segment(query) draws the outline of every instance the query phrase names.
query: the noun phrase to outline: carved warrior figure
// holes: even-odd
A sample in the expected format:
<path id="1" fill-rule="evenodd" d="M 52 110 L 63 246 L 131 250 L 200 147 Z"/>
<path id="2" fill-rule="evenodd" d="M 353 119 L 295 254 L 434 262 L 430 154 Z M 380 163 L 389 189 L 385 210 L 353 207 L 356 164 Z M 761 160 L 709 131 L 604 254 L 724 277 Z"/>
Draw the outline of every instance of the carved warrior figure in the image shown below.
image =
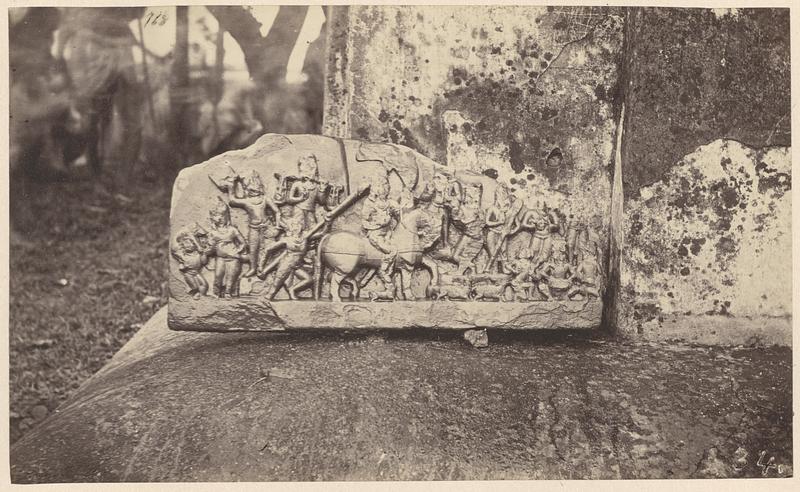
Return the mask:
<path id="1" fill-rule="evenodd" d="M 276 247 L 286 247 L 280 256 L 264 269 L 264 273 L 268 273 L 273 269 L 277 269 L 271 286 L 267 294 L 267 298 L 272 300 L 293 274 L 300 280 L 288 289 L 290 299 L 297 299 L 299 292 L 311 286 L 313 282 L 312 276 L 305 268 L 306 257 L 310 238 L 303 235 L 304 221 L 301 215 L 287 217 L 281 225 L 286 232 L 286 236 L 276 244 Z"/>
<path id="2" fill-rule="evenodd" d="M 249 222 L 249 227 L 247 239 L 249 254 L 249 270 L 242 276 L 251 277 L 257 273 L 258 266 L 266 255 L 266 252 L 276 240 L 280 232 L 276 224 L 280 222 L 281 214 L 276 204 L 266 196 L 264 186 L 258 173 L 254 171 L 246 181 L 236 174 L 233 180 L 232 190 L 224 186 L 223 191 L 229 194 L 228 202 L 230 206 L 244 209 L 248 216 Z M 269 216 L 268 211 L 273 215 Z"/>
<path id="3" fill-rule="evenodd" d="M 485 221 L 487 229 L 486 236 L 486 249 L 491 252 L 483 272 L 490 272 L 498 262 L 502 264 L 508 260 L 508 238 L 514 232 L 516 217 L 523 205 L 521 200 L 516 200 L 513 204 L 507 190 L 500 185 L 495 189 L 494 203 L 486 212 L 486 217 Z M 499 267 L 496 271 L 502 271 Z"/>
<path id="4" fill-rule="evenodd" d="M 424 254 L 423 231 L 429 226 L 427 211 L 422 208 L 402 209 L 398 207 L 379 203 L 387 197 L 380 189 L 373 198 L 375 203 L 371 204 L 367 203 L 362 210 L 362 225 L 386 224 L 384 213 L 389 213 L 389 209 L 398 210 L 396 224 L 391 235 L 371 232 L 372 242 L 366 235 L 366 231 L 377 231 L 378 229 L 362 229 L 362 236 L 346 231 L 333 232 L 322 237 L 317 248 L 317 255 L 315 263 L 315 277 L 322 280 L 325 272 L 330 272 L 330 294 L 334 301 L 343 301 L 339 292 L 341 283 L 345 281 L 353 285 L 355 298 L 363 287 L 367 284 L 374 274 L 386 268 L 386 253 L 373 244 L 376 237 L 388 251 L 395 252 L 390 271 L 385 271 L 387 288 L 384 292 L 375 294 L 378 299 L 415 299 L 410 289 L 412 275 L 415 269 L 422 267 L 430 271 L 433 284 L 438 284 L 438 265 Z M 401 288 L 395 290 L 393 276 L 398 272 L 401 277 Z M 322 285 L 318 279 L 315 289 L 317 298 L 321 295 Z M 371 185 L 362 189 L 362 193 L 371 192 Z M 408 206 L 408 197 L 404 201 Z"/>
<path id="5" fill-rule="evenodd" d="M 453 257 L 458 265 L 458 273 L 463 274 L 467 271 L 476 272 L 477 268 L 475 263 L 478 257 L 486 248 L 484 237 L 484 231 L 486 224 L 480 204 L 483 188 L 479 185 L 464 187 L 464 197 L 459 206 L 453 210 L 452 217 L 453 223 L 460 236 L 453 247 Z M 486 252 L 491 255 L 491 250 Z"/>
<path id="6" fill-rule="evenodd" d="M 419 197 L 422 207 L 429 219 L 429 223 L 423 231 L 423 243 L 425 251 L 431 248 L 437 243 L 441 243 L 441 256 L 450 256 L 448 231 L 449 227 L 448 218 L 449 210 L 458 205 L 457 200 L 450 185 L 452 180 L 446 175 L 440 172 L 435 172 L 431 181 L 427 183 Z"/>
<path id="7" fill-rule="evenodd" d="M 393 202 L 388 198 L 389 190 L 388 174 L 376 177 L 370 185 L 369 195 L 364 199 L 360 214 L 362 231 L 370 244 L 384 254 L 377 274 L 384 284 L 386 292 L 392 292 L 394 288 L 391 276 L 397 249 L 391 241 L 393 231 L 396 226 L 395 218 L 399 213 L 399 204 Z"/>
<path id="8" fill-rule="evenodd" d="M 551 223 L 546 215 L 542 214 L 537 217 L 535 230 L 532 236 L 528 251 L 533 264 L 534 269 L 538 269 L 543 264 L 550 260 L 553 249 L 553 245 Z"/>
<path id="9" fill-rule="evenodd" d="M 322 205 L 326 210 L 330 210 L 331 205 L 328 199 L 331 191 L 334 187 L 329 183 L 319 180 L 317 158 L 312 152 L 301 156 L 298 160 L 298 177 L 288 177 L 285 185 L 288 189 L 283 197 L 279 197 L 278 204 L 283 205 L 288 205 L 292 207 L 292 215 L 301 217 L 303 221 L 303 231 L 309 231 L 317 222 L 317 205 Z M 291 180 L 291 185 L 287 184 Z"/>
<path id="10" fill-rule="evenodd" d="M 213 293 L 219 297 L 237 297 L 239 293 L 239 276 L 242 269 L 241 265 L 243 260 L 247 259 L 244 255 L 247 248 L 245 239 L 236 227 L 231 224 L 230 208 L 223 200 L 218 198 L 218 205 L 209 212 L 211 227 L 209 234 L 209 242 L 211 253 L 215 258 Z"/>
<path id="11" fill-rule="evenodd" d="M 363 186 L 339 203 L 343 187 L 319 180 L 316 157 L 309 153 L 298 158 L 298 176 L 275 175 L 279 182 L 274 199 L 268 198 L 260 175 L 254 171 L 245 179 L 231 169 L 227 176 L 211 179 L 223 193 L 209 215 L 211 226 L 207 232 L 198 226 L 179 231 L 171 250 L 191 295 L 198 298 L 210 290 L 201 270 L 214 258 L 213 294 L 219 297 L 238 297 L 240 278 L 256 275 L 264 281 L 272 273 L 265 295 L 271 301 L 284 289 L 293 301 L 313 285 L 312 298 L 320 299 L 326 281 L 333 301 L 362 299 L 361 292 L 377 276 L 380 282 L 368 292 L 373 300 L 415 299 L 411 286 L 412 275 L 421 268 L 431 274 L 417 279 L 428 284 L 419 286 L 427 299 L 488 301 L 545 300 L 599 297 L 602 280 L 600 238 L 594 229 L 597 217 L 590 226 L 572 216 L 565 226 L 561 212 L 538 200 L 530 205 L 516 198 L 500 183 L 494 190 L 493 204 L 485 210 L 482 205 L 483 187 L 437 170 L 422 189 L 406 187 L 402 173 L 395 167 L 376 166 Z M 246 241 L 231 220 L 231 207 L 245 210 L 249 227 Z M 335 219 L 358 202 L 355 213 L 346 217 L 345 229 L 330 231 Z M 397 173 L 401 188 L 391 179 L 391 173 Z M 440 268 L 449 283 L 440 283 Z M 340 290 L 342 283 L 349 287 L 347 295 Z M 327 211 L 318 215 L 319 204 Z M 250 264 L 242 276 L 243 263 Z"/>
<path id="12" fill-rule="evenodd" d="M 202 274 L 202 270 L 208 262 L 209 246 L 205 240 L 208 233 L 197 224 L 194 231 L 185 228 L 179 231 L 172 248 L 172 255 L 179 263 L 179 271 L 183 274 L 185 282 L 189 288 L 188 293 L 197 299 L 207 294 L 208 290 L 208 284 Z"/>

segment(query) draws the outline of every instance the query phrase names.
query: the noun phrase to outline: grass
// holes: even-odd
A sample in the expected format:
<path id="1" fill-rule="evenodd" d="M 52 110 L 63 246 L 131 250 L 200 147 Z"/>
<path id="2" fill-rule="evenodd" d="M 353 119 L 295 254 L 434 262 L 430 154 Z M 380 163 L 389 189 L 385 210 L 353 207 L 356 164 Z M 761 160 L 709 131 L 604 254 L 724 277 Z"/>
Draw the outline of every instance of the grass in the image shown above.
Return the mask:
<path id="1" fill-rule="evenodd" d="M 139 182 L 128 183 L 123 196 L 112 194 L 93 181 L 35 184 L 29 205 L 36 219 L 26 238 L 30 244 L 10 246 L 10 435 L 12 444 L 66 399 L 79 385 L 100 368 L 167 300 L 167 268 L 170 185 Z"/>

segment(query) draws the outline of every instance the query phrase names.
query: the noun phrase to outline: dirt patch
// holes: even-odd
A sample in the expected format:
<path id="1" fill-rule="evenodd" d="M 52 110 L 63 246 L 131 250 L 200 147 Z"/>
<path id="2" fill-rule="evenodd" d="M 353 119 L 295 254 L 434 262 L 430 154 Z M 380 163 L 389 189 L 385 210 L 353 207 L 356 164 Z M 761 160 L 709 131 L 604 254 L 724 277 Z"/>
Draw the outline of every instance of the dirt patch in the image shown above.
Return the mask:
<path id="1" fill-rule="evenodd" d="M 10 436 L 13 443 L 67 398 L 75 388 L 103 365 L 166 300 L 166 269 L 170 189 L 166 183 L 148 183 L 136 180 L 127 184 L 122 196 L 116 196 L 91 181 L 37 184 L 31 189 L 30 207 L 36 219 L 27 238 L 29 245 L 12 244 L 10 251 Z"/>

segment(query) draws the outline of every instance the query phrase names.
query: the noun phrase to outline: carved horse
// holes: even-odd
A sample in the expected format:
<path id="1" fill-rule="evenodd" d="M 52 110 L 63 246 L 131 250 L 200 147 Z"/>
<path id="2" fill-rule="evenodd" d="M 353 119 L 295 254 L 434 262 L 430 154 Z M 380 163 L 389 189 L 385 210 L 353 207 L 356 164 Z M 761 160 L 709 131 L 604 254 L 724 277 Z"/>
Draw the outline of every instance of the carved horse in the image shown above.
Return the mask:
<path id="1" fill-rule="evenodd" d="M 335 301 L 343 301 L 338 291 L 342 282 L 346 281 L 354 286 L 353 295 L 357 299 L 361 289 L 368 283 L 378 270 L 385 254 L 377 249 L 363 236 L 347 231 L 328 233 L 321 238 L 316 252 L 315 265 L 315 298 L 320 299 L 322 290 L 322 281 L 326 268 L 331 272 L 330 287 L 331 298 Z M 413 272 L 420 267 L 427 268 L 432 274 L 431 284 L 438 284 L 438 268 L 435 262 L 424 254 L 424 244 L 421 238 L 424 229 L 430 226 L 428 213 L 422 209 L 414 209 L 401 213 L 399 222 L 391 237 L 391 243 L 397 252 L 392 277 L 398 273 L 401 277 L 401 292 L 399 297 L 395 292 L 394 298 L 415 299 L 410 289 Z"/>

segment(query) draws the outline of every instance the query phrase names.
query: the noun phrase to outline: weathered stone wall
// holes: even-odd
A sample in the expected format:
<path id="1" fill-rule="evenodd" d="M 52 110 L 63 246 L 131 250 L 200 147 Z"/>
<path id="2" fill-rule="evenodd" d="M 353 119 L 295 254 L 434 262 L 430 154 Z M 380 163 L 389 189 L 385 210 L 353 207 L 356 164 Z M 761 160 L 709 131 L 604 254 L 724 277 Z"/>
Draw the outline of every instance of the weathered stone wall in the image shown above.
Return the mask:
<path id="1" fill-rule="evenodd" d="M 612 243 L 611 286 L 617 299 L 607 320 L 623 332 L 711 341 L 747 339 L 757 326 L 759 340 L 785 342 L 790 339 L 791 288 L 790 191 L 789 20 L 788 9 L 618 9 L 579 7 L 357 7 L 333 9 L 324 131 L 331 135 L 399 143 L 451 167 L 471 169 L 490 175 L 526 194 L 569 203 L 575 213 L 601 217 L 605 231 L 619 230 L 619 244 Z M 566 165 L 555 174 L 544 166 L 546 155 L 556 147 L 564 152 Z M 611 225 L 612 197 L 622 210 Z M 616 125 L 625 127 L 621 144 L 617 145 Z M 622 183 L 612 191 L 614 179 Z"/>
<path id="2" fill-rule="evenodd" d="M 594 7 L 427 7 L 354 6 L 334 9 L 331 33 L 324 133 L 334 136 L 400 143 L 453 168 L 480 171 L 511 187 L 521 196 L 532 196 L 592 221 L 595 217 L 606 225 L 610 198 L 610 173 L 615 127 L 612 102 L 617 83 L 617 69 L 622 41 L 623 18 L 620 10 Z M 557 147 L 564 155 L 563 167 L 548 170 L 545 158 Z"/>
<path id="3" fill-rule="evenodd" d="M 623 181 L 627 197 L 634 197 L 639 188 L 659 181 L 670 168 L 698 147 L 720 138 L 734 139 L 756 148 L 771 145 L 790 145 L 790 76 L 789 9 L 734 9 L 723 12 L 707 9 L 682 9 L 648 8 L 631 10 L 629 17 L 630 71 L 632 86 L 627 95 L 627 151 Z"/>
<path id="4" fill-rule="evenodd" d="M 624 196 L 624 245 L 621 249 L 621 297 L 620 328 L 626 332 L 704 340 L 791 342 L 791 196 L 789 16 L 788 9 L 633 9 L 627 16 L 630 51 L 624 142 L 622 155 Z"/>

